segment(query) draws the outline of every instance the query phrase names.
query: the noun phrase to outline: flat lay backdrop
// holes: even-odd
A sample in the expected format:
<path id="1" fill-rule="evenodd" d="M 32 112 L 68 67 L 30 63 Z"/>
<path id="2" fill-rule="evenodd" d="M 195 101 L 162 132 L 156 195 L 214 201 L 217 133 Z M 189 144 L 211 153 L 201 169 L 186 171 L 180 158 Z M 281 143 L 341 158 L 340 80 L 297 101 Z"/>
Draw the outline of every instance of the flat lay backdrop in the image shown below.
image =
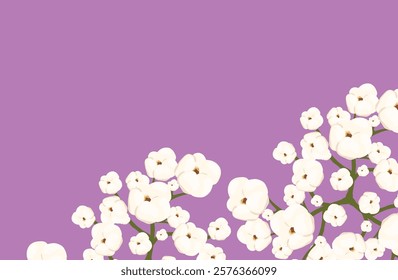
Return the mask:
<path id="1" fill-rule="evenodd" d="M 234 219 L 226 207 L 228 182 L 239 176 L 262 179 L 267 185 L 272 199 L 283 207 L 283 187 L 291 181 L 292 169 L 272 159 L 272 150 L 282 140 L 290 141 L 298 147 L 304 131 L 298 120 L 302 112 L 313 106 L 318 107 L 325 117 L 330 108 L 337 106 L 345 107 L 345 96 L 351 88 L 368 82 L 375 85 L 380 95 L 386 90 L 398 88 L 398 60 L 397 5 L 392 1 L 380 1 L 370 4 L 363 1 L 203 1 L 0 1 L 0 167 L 1 181 L 0 208 L 0 259 L 26 259 L 26 249 L 32 241 L 42 240 L 63 244 L 70 259 L 81 259 L 83 250 L 90 247 L 90 230 L 82 230 L 71 222 L 71 215 L 78 205 L 84 204 L 93 208 L 99 217 L 98 205 L 104 197 L 98 186 L 100 176 L 112 170 L 118 172 L 123 180 L 133 170 L 145 171 L 144 161 L 149 152 L 170 146 L 180 159 L 187 153 L 200 152 L 221 166 L 221 179 L 207 198 L 182 197 L 178 204 L 190 211 L 192 222 L 203 228 L 218 217 L 226 217 L 232 228 L 232 235 L 220 244 L 229 259 L 272 259 L 271 246 L 261 252 L 253 253 L 237 240 L 236 231 L 244 223 Z M 170 255 L 182 258 L 169 239 L 154 250 L 154 258 Z M 383 142 L 392 148 L 392 157 L 398 158 L 398 135 L 390 133 L 383 136 Z M 128 240 L 134 233 L 131 229 L 125 236 L 125 242 L 115 257 L 119 259 L 143 258 L 131 255 L 127 245 Z M 361 220 L 355 220 L 357 214 L 353 214 L 353 219 L 344 229 L 358 231 Z M 335 236 L 341 229 L 329 229 L 330 236 Z M 386 196 L 384 200 L 390 204 L 394 197 Z M 301 257 L 306 250 L 298 250 L 297 257 Z M 326 177 L 324 189 L 331 188 Z M 120 194 L 127 198 L 127 187 Z M 368 184 L 376 185 L 372 175 Z"/>

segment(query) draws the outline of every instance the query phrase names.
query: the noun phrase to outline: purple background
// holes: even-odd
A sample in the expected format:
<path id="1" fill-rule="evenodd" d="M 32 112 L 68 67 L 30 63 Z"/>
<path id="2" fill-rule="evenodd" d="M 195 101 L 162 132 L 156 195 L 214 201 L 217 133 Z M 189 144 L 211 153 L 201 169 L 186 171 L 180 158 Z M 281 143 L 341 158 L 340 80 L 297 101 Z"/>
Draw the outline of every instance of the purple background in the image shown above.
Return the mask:
<path id="1" fill-rule="evenodd" d="M 206 228 L 209 222 L 221 216 L 228 218 L 234 233 L 226 242 L 211 242 L 223 248 L 229 259 L 251 259 L 272 258 L 271 246 L 261 253 L 251 253 L 236 238 L 236 231 L 243 222 L 234 220 L 226 208 L 228 181 L 237 176 L 263 179 L 267 184 L 273 199 L 283 207 L 283 187 L 291 181 L 291 166 L 283 166 L 272 159 L 272 150 L 280 140 L 292 141 L 297 147 L 304 132 L 298 120 L 301 112 L 316 105 L 325 115 L 332 106 L 345 106 L 345 96 L 351 87 L 370 81 L 379 89 L 379 97 L 385 90 L 398 88 L 397 69 L 397 35 L 396 6 L 378 3 L 366 4 L 361 1 L 340 4 L 315 1 L 271 1 L 224 1 L 96 1 L 0 1 L 0 104 L 1 134 L 0 157 L 2 184 L 0 203 L 1 230 L 0 237 L 0 259 L 24 259 L 27 246 L 36 239 L 59 243 L 65 246 L 70 259 L 81 259 L 83 250 L 89 247 L 90 230 L 82 230 L 71 222 L 70 217 L 78 205 L 83 204 L 93 207 L 99 213 L 98 206 L 104 196 L 98 188 L 99 177 L 113 169 L 124 179 L 133 170 L 144 170 L 144 160 L 149 152 L 167 146 L 174 149 L 179 159 L 187 153 L 201 152 L 222 166 L 222 179 L 206 199 L 184 198 L 177 202 L 190 211 L 193 223 Z M 329 238 L 344 230 L 359 231 L 360 215 L 354 214 L 343 228 L 326 227 Z M 154 258 L 172 254 L 181 259 L 170 239 L 155 248 Z M 129 251 L 127 244 L 134 231 L 125 225 L 124 243 L 116 258 L 134 258 Z M 391 203 L 395 195 L 381 191 L 376 186 L 372 175 L 362 190 L 373 189 L 383 195 L 381 204 Z M 329 201 L 345 194 L 332 192 L 327 180 L 334 168 L 326 171 L 325 180 L 318 193 L 329 196 Z M 397 135 L 390 134 L 376 136 L 393 149 L 393 156 L 398 157 Z M 306 249 L 294 255 L 299 258 Z M 128 196 L 125 187 L 121 196 Z"/>

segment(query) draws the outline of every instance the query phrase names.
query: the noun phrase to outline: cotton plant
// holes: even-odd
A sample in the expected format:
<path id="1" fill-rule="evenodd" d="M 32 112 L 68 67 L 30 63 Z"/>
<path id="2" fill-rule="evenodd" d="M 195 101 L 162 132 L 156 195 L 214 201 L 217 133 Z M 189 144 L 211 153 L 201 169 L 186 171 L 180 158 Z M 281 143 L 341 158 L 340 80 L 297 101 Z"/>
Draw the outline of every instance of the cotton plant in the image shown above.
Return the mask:
<path id="1" fill-rule="evenodd" d="M 391 149 L 375 138 L 380 139 L 376 135 L 388 132 L 398 133 L 398 90 L 388 90 L 379 98 L 375 87 L 369 83 L 350 89 L 346 97 L 347 111 L 341 107 L 332 108 L 326 115 L 327 123 L 319 109 L 312 107 L 301 114 L 300 123 L 306 132 L 300 142 L 301 156 L 292 143 L 281 141 L 273 151 L 273 158 L 284 165 L 292 165 L 293 174 L 290 183 L 285 186 L 283 200 L 287 207 L 280 207 L 270 199 L 266 183 L 260 180 L 238 177 L 229 182 L 227 208 L 231 211 L 234 218 L 244 222 L 237 232 L 238 240 L 245 245 L 249 251 L 262 251 L 269 247 L 276 259 L 289 259 L 294 251 L 307 248 L 302 258 L 310 260 L 363 259 L 374 260 L 383 256 L 389 250 L 393 260 L 398 254 L 398 195 L 392 204 L 384 205 L 379 195 L 384 192 L 397 194 L 398 190 L 398 163 L 391 155 Z M 343 231 L 329 241 L 322 235 L 330 229 L 343 227 L 350 219 L 346 211 L 349 207 L 354 208 L 361 216 L 363 220 L 359 228 L 354 232 Z M 373 176 L 375 181 L 373 190 L 364 192 L 359 185 L 358 177 Z M 320 195 L 318 191 L 325 188 L 344 194 L 342 199 L 334 201 Z M 336 167 L 330 177 L 325 174 L 323 165 L 327 162 L 331 162 Z M 394 208 L 394 212 L 381 220 L 378 215 Z M 328 135 L 322 129 L 328 122 Z M 316 219 L 320 219 L 319 228 L 315 224 Z M 369 235 L 374 230 L 376 234 Z M 309 207 L 308 201 L 313 207 Z"/>
<path id="2" fill-rule="evenodd" d="M 208 159 L 201 153 L 190 154 L 186 155 L 178 162 L 174 151 L 169 148 L 163 148 L 157 151 L 150 152 L 144 163 L 146 174 L 139 171 L 132 171 L 125 180 L 126 187 L 129 191 L 128 199 L 123 199 L 118 193 L 123 187 L 122 180 L 117 172 L 111 171 L 99 178 L 99 188 L 105 196 L 99 205 L 100 215 L 97 219 L 93 209 L 84 205 L 79 205 L 71 217 L 72 222 L 82 229 L 91 229 L 91 237 L 90 248 L 83 250 L 83 260 L 93 260 L 114 259 L 123 244 L 127 244 L 132 255 L 136 255 L 149 260 L 153 258 L 153 252 L 158 242 L 173 242 L 178 253 L 201 260 L 214 260 L 227 259 L 223 249 L 212 244 L 227 239 L 231 233 L 231 229 L 226 219 L 222 217 L 210 222 L 207 229 L 198 228 L 191 220 L 191 214 L 176 203 L 184 196 L 190 195 L 196 198 L 203 198 L 210 194 L 214 185 L 218 184 L 221 174 L 221 170 L 218 164 Z M 42 241 L 31 243 L 27 251 L 27 259 L 67 259 L 66 251 L 61 245 L 56 243 L 48 244 Z M 130 227 L 131 233 L 127 236 L 123 236 L 122 226 Z M 174 260 L 175 256 L 162 256 L 163 260 Z M 137 220 L 147 228 L 137 225 Z"/>

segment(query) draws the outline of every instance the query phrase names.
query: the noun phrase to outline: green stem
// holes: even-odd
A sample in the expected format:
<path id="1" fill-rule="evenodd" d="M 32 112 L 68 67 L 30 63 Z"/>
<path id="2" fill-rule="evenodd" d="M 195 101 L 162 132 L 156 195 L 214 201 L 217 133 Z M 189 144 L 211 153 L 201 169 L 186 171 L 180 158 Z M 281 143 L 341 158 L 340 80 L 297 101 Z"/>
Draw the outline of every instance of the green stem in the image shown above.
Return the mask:
<path id="1" fill-rule="evenodd" d="M 361 236 L 364 237 L 365 237 L 366 233 L 367 232 L 362 231 Z"/>
<path id="2" fill-rule="evenodd" d="M 173 194 L 171 198 L 171 200 L 173 200 L 177 198 L 188 194 L 184 193 L 180 193 L 178 194 Z"/>
<path id="3" fill-rule="evenodd" d="M 271 204 L 275 209 L 277 211 L 281 210 L 281 208 L 274 203 L 270 198 L 269 201 Z"/>
<path id="4" fill-rule="evenodd" d="M 318 235 L 319 236 L 323 235 L 325 228 L 326 223 L 322 217 L 322 220 L 321 225 Z M 304 255 L 302 259 L 305 260 L 306 260 L 308 256 L 311 251 L 315 246 L 315 245 L 314 243 Z"/>
<path id="5" fill-rule="evenodd" d="M 391 253 L 391 260 L 394 260 L 396 256 L 394 253 Z"/>
<path id="6" fill-rule="evenodd" d="M 373 132 L 373 136 L 383 132 L 387 131 L 387 129 L 381 129 L 379 130 L 374 130 Z"/>
<path id="7" fill-rule="evenodd" d="M 108 256 L 109 261 L 110 260 L 114 260 L 113 256 Z"/>
<path id="8" fill-rule="evenodd" d="M 152 244 L 152 248 L 151 249 L 147 254 L 145 258 L 145 260 L 152 260 L 152 256 L 155 244 L 157 240 L 155 236 L 155 225 L 154 223 L 150 225 L 150 233 L 149 238 Z"/>
<path id="9" fill-rule="evenodd" d="M 141 232 L 146 232 L 142 229 L 131 220 L 130 221 L 129 223 L 136 231 Z"/>
<path id="10" fill-rule="evenodd" d="M 344 165 L 339 162 L 333 155 L 330 159 L 332 162 L 340 168 L 345 168 L 347 169 Z"/>
<path id="11" fill-rule="evenodd" d="M 387 210 L 395 208 L 394 204 L 391 204 L 386 206 L 381 208 L 377 214 L 374 215 L 376 215 Z"/>

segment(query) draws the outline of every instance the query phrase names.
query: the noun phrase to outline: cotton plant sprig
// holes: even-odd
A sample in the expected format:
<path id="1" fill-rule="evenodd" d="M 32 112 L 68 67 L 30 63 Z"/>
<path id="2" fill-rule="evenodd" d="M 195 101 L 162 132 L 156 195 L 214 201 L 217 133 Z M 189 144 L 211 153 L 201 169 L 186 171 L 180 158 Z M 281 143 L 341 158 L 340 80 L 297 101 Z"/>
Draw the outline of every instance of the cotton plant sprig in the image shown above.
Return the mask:
<path id="1" fill-rule="evenodd" d="M 288 259 L 295 250 L 308 247 L 303 259 L 325 260 L 330 259 L 360 259 L 364 258 L 372 260 L 382 257 L 387 249 L 391 250 L 391 259 L 395 258 L 398 254 L 398 196 L 392 204 L 381 206 L 381 200 L 376 191 L 398 193 L 398 165 L 396 160 L 391 157 L 391 150 L 381 142 L 374 141 L 372 137 L 386 131 L 398 132 L 398 91 L 387 90 L 379 100 L 375 86 L 368 83 L 351 89 L 346 97 L 348 112 L 340 107 L 332 108 L 326 116 L 330 126 L 329 140 L 323 135 L 320 129 L 324 122 L 320 110 L 314 107 L 302 113 L 300 121 L 303 128 L 310 131 L 303 138 L 300 143 L 302 150 L 300 159 L 292 143 L 281 141 L 273 151 L 273 157 L 283 164 L 293 164 L 292 184 L 286 185 L 283 198 L 288 208 L 283 209 L 269 199 L 267 186 L 260 180 L 241 177 L 233 179 L 228 186 L 229 199 L 226 205 L 235 218 L 246 222 L 238 229 L 237 238 L 251 251 L 262 251 L 272 243 L 272 252 L 277 259 Z M 323 234 L 330 227 L 339 227 L 346 223 L 348 217 L 345 210 L 346 206 L 351 206 L 361 214 L 363 221 L 357 232 L 342 232 L 329 244 Z M 368 176 L 369 172 L 373 174 L 377 186 L 373 192 L 361 192 L 356 186 L 358 178 Z M 336 201 L 329 201 L 316 193 L 320 185 L 333 191 L 346 193 L 344 197 Z M 325 182 L 322 161 L 331 161 L 337 168 L 329 180 L 330 185 Z M 377 216 L 381 213 L 395 208 L 394 212 L 381 221 Z M 372 230 L 373 226 L 378 227 L 376 235 L 365 239 L 368 232 Z M 319 229 L 315 228 L 315 216 L 321 216 L 321 224 Z M 338 158 L 342 158 L 350 161 L 350 166 L 343 165 Z M 316 209 L 310 212 L 306 203 L 306 198 Z M 357 202 L 354 198 L 354 190 L 361 195 Z M 359 160 L 369 162 L 359 166 Z M 266 209 L 270 204 L 274 210 Z M 384 128 L 378 128 L 381 124 Z"/>
<path id="2" fill-rule="evenodd" d="M 159 242 L 164 242 L 170 237 L 179 253 L 199 259 L 227 259 L 222 248 L 215 246 L 208 241 L 223 241 L 231 234 L 231 230 L 226 219 L 221 217 L 209 224 L 207 231 L 198 227 L 191 220 L 190 213 L 178 205 L 171 206 L 176 200 L 188 194 L 199 199 L 209 195 L 214 185 L 218 183 L 221 175 L 221 170 L 218 164 L 205 158 L 203 154 L 198 153 L 185 155 L 177 164 L 175 152 L 169 148 L 163 148 L 158 151 L 150 152 L 145 162 L 146 175 L 138 171 L 131 172 L 125 180 L 129 193 L 127 204 L 118 193 L 122 188 L 123 184 L 118 174 L 112 171 L 101 177 L 99 183 L 100 190 L 108 196 L 104 198 L 99 206 L 101 213 L 99 222 L 96 218 L 94 211 L 88 206 L 80 205 L 72 215 L 72 222 L 83 229 L 91 228 L 92 239 L 90 243 L 91 247 L 83 251 L 83 260 L 100 260 L 106 257 L 112 261 L 126 239 L 123 235 L 120 226 L 131 226 L 132 234 L 127 237 L 129 248 L 132 254 L 142 256 L 147 260 L 152 259 L 155 246 Z M 60 244 L 50 244 L 41 241 L 30 244 L 27 253 L 27 259 L 67 259 L 66 250 Z M 147 228 L 142 228 L 137 224 L 136 220 L 146 224 Z M 176 259 L 172 256 L 164 256 L 163 259 Z"/>

